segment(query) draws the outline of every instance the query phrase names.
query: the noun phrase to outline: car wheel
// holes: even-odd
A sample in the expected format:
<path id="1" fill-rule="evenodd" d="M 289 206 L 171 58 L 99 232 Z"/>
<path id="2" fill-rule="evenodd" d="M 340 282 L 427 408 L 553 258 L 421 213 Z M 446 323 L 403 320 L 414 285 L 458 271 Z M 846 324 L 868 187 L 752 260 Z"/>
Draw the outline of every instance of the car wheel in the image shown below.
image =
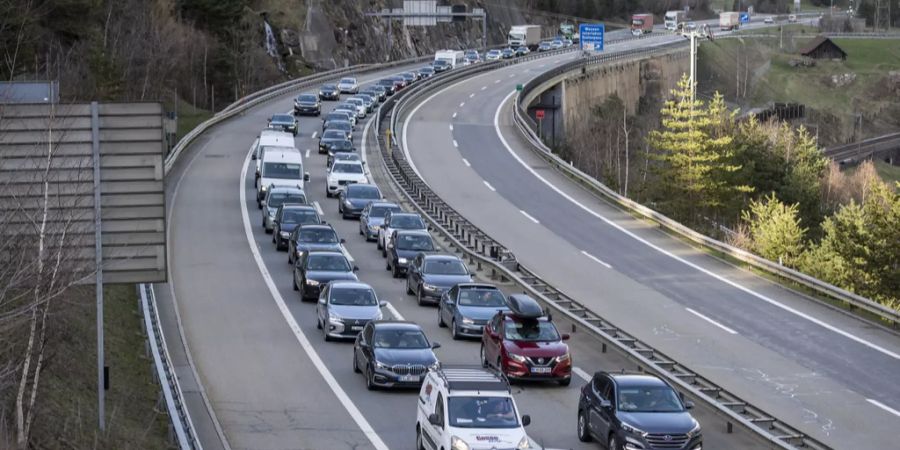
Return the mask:
<path id="1" fill-rule="evenodd" d="M 620 450 L 619 447 L 617 439 L 614 433 L 609 438 L 607 446 L 608 450 Z"/>
<path id="2" fill-rule="evenodd" d="M 419 287 L 416 292 L 416 296 L 418 305 L 420 306 L 424 306 L 422 289 L 423 288 Z"/>
<path id="3" fill-rule="evenodd" d="M 366 377 L 366 385 L 367 389 L 371 391 L 376 389 L 376 387 L 374 383 L 374 374 L 372 369 L 371 366 L 367 366 Z"/>
<path id="4" fill-rule="evenodd" d="M 378 250 L 382 250 L 383 248 L 382 243 L 380 238 L 376 238 L 377 240 L 377 248 Z"/>
<path id="5" fill-rule="evenodd" d="M 343 210 L 342 201 L 341 203 L 339 198 L 339 202 L 338 211 L 339 213 L 343 214 Z"/>
<path id="6" fill-rule="evenodd" d="M 332 341 L 332 339 L 329 335 L 327 331 L 325 331 L 324 326 L 322 328 L 324 332 L 324 339 L 327 343 L 328 342 Z"/>
<path id="7" fill-rule="evenodd" d="M 359 234 L 362 235 L 364 235 L 363 229 L 361 227 L 359 230 Z M 366 239 L 367 241 L 369 240 L 367 239 Z"/>
<path id="8" fill-rule="evenodd" d="M 566 387 L 570 385 L 571 383 L 571 377 L 563 379 L 557 381 L 560 386 Z"/>
<path id="9" fill-rule="evenodd" d="M 398 266 L 394 266 L 393 268 L 392 266 L 392 274 L 393 278 L 401 278 L 402 274 L 399 267 Z"/>
<path id="10" fill-rule="evenodd" d="M 299 286 L 297 285 L 295 277 L 293 275 L 291 276 L 292 280 L 292 286 L 294 291 L 299 291 Z M 302 296 L 301 299 L 302 301 Z"/>
<path id="11" fill-rule="evenodd" d="M 288 253 L 287 251 L 288 255 L 287 261 L 289 265 L 292 265 L 293 263 L 292 256 L 293 252 L 288 249 L 289 250 Z"/>
<path id="12" fill-rule="evenodd" d="M 331 198 L 332 196 L 330 192 L 330 191 L 327 190 L 327 187 L 326 189 L 326 198 Z"/>
<path id="13" fill-rule="evenodd" d="M 457 325 L 454 319 L 451 323 L 451 336 L 453 340 L 460 340 L 460 337 Z"/>
<path id="14" fill-rule="evenodd" d="M 584 411 L 579 411 L 578 415 L 577 424 L 577 433 L 578 437 L 581 442 L 590 442 L 592 439 L 587 427 L 587 419 L 585 415 Z"/>
<path id="15" fill-rule="evenodd" d="M 438 312 L 438 326 L 441 328 L 446 328 L 447 326 L 443 319 L 442 310 L 442 306 L 439 305 Z"/>
<path id="16" fill-rule="evenodd" d="M 409 284 L 409 277 L 407 277 L 406 287 L 406 291 L 407 295 L 414 295 L 414 293 Z"/>
<path id="17" fill-rule="evenodd" d="M 390 271 L 392 270 L 391 263 L 390 259 L 389 258 L 386 262 L 386 269 L 384 270 Z"/>
<path id="18" fill-rule="evenodd" d="M 382 257 L 386 258 L 387 257 L 386 246 L 383 246 L 382 251 Z"/>
<path id="19" fill-rule="evenodd" d="M 416 437 L 416 449 L 419 450 L 426 450 L 423 443 L 421 428 L 417 426 Z"/>
<path id="20" fill-rule="evenodd" d="M 257 203 L 258 209 L 262 209 L 261 201 L 258 199 L 257 198 Z"/>
<path id="21" fill-rule="evenodd" d="M 353 369 L 354 373 L 361 373 L 361 371 L 358 366 L 357 355 L 356 350 L 354 347 L 353 356 Z"/>
<path id="22" fill-rule="evenodd" d="M 304 283 L 300 285 L 299 286 L 300 296 L 301 302 L 306 301 L 305 290 L 305 283 Z"/>
<path id="23" fill-rule="evenodd" d="M 316 328 L 321 330 L 322 328 L 323 330 L 321 322 L 317 316 L 316 323 Z"/>
<path id="24" fill-rule="evenodd" d="M 480 355 L 481 363 L 482 367 L 486 368 L 490 367 L 486 357 L 485 348 L 483 343 L 482 343 L 480 351 Z"/>
<path id="25" fill-rule="evenodd" d="M 276 249 L 278 246 L 277 238 L 277 234 L 276 232 L 275 234 L 273 229 L 272 238 L 272 243 L 276 244 Z"/>

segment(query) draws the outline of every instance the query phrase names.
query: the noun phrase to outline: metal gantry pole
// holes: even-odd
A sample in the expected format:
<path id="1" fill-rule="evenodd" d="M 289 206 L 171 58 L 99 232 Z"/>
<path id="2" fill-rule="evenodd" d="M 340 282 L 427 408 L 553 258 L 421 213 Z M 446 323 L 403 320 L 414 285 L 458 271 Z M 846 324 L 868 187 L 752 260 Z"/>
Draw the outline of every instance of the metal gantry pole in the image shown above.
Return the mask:
<path id="1" fill-rule="evenodd" d="M 696 31 L 690 33 L 690 50 L 691 52 L 690 59 L 691 57 L 690 66 L 691 99 L 692 103 L 695 99 L 696 89 L 697 84 L 696 79 L 696 69 L 697 47 L 697 35 Z"/>
<path id="2" fill-rule="evenodd" d="M 91 102 L 91 111 L 93 173 L 95 260 L 96 319 L 97 335 L 97 383 L 98 405 L 98 424 L 101 431 L 105 431 L 105 374 L 103 312 L 104 296 L 103 289 L 101 211 L 100 160 L 99 109 L 98 102 Z"/>

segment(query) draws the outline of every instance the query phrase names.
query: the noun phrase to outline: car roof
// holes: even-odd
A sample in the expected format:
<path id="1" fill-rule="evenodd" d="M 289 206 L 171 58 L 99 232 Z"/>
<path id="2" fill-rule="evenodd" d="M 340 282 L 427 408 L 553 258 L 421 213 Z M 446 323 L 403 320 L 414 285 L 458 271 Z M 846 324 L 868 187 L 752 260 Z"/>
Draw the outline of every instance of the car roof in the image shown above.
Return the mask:
<path id="1" fill-rule="evenodd" d="M 302 156 L 298 149 L 291 149 L 291 151 L 280 151 L 282 152 L 274 151 L 267 151 L 263 156 L 263 162 L 300 162 L 302 165 Z"/>
<path id="2" fill-rule="evenodd" d="M 394 231 L 398 236 L 402 234 L 411 235 L 419 235 L 431 237 L 431 236 L 427 230 L 418 229 L 416 230 L 394 230 Z"/>
<path id="3" fill-rule="evenodd" d="M 272 187 L 269 191 L 270 193 L 277 192 L 286 192 L 301 193 L 305 195 L 305 193 L 303 189 L 299 187 L 279 185 Z"/>
<path id="4" fill-rule="evenodd" d="M 339 164 L 354 165 L 362 165 L 362 161 L 352 160 L 335 160 L 335 165 Z"/>
<path id="5" fill-rule="evenodd" d="M 295 118 L 292 115 L 288 114 L 273 114 L 272 117 L 273 120 L 278 119 L 290 119 L 292 122 Z"/>
<path id="6" fill-rule="evenodd" d="M 305 224 L 300 226 L 301 230 L 310 229 L 329 230 L 334 231 L 333 227 L 329 224 Z"/>
<path id="7" fill-rule="evenodd" d="M 487 289 L 501 291 L 498 287 L 492 284 L 488 283 L 483 283 L 474 282 L 470 283 L 458 283 L 456 286 L 460 289 Z"/>
<path id="8" fill-rule="evenodd" d="M 373 326 L 376 330 L 385 329 L 390 329 L 392 330 L 397 329 L 418 330 L 422 330 L 421 326 L 414 322 L 409 321 L 393 320 L 384 320 L 380 321 L 372 321 Z"/>
<path id="9" fill-rule="evenodd" d="M 348 189 L 352 188 L 355 189 L 363 188 L 372 189 L 370 188 L 378 189 L 377 185 L 365 183 L 355 183 L 347 186 Z M 349 160 L 352 161 L 354 160 Z"/>
<path id="10" fill-rule="evenodd" d="M 286 209 L 297 210 L 308 210 L 316 212 L 315 208 L 311 205 L 298 204 L 294 203 L 286 203 L 279 206 L 283 209 L 288 210 Z"/>
<path id="11" fill-rule="evenodd" d="M 421 218 L 421 216 L 417 213 L 401 211 L 402 212 L 392 212 L 392 217 L 395 216 L 415 216 Z"/>
<path id="12" fill-rule="evenodd" d="M 337 256 L 345 257 L 345 256 L 342 252 L 333 250 L 311 250 L 309 253 L 310 256 L 314 255 Z"/>
<path id="13" fill-rule="evenodd" d="M 453 261 L 461 261 L 461 259 L 455 255 L 441 254 L 426 254 L 425 257 L 426 260 L 432 260 Z"/>
<path id="14" fill-rule="evenodd" d="M 600 373 L 605 373 L 615 380 L 619 386 L 670 386 L 657 376 L 646 374 L 623 373 L 597 372 Z"/>
<path id="15" fill-rule="evenodd" d="M 336 280 L 330 282 L 333 288 L 365 288 L 375 291 L 369 284 L 363 282 L 348 280 Z"/>
<path id="16" fill-rule="evenodd" d="M 307 96 L 316 97 L 316 99 L 318 99 L 317 95 L 314 93 L 309 92 L 305 92 L 298 95 L 297 98 L 304 97 L 302 96 Z"/>
<path id="17" fill-rule="evenodd" d="M 391 202 L 379 201 L 375 201 L 371 202 L 371 207 L 393 207 L 400 208 L 400 206 L 395 203 Z"/>

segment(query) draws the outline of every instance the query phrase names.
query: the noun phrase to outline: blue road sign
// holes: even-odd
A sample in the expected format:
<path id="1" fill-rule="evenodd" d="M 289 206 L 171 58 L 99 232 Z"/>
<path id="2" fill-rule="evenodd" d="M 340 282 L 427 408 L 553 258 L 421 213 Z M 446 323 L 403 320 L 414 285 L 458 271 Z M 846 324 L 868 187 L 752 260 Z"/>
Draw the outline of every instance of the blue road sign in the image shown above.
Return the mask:
<path id="1" fill-rule="evenodd" d="M 580 45 L 582 50 L 597 51 L 602 51 L 604 47 L 604 42 L 605 26 L 602 24 L 580 24 L 579 29 L 579 37 Z"/>
<path id="2" fill-rule="evenodd" d="M 750 18 L 749 13 L 745 12 L 741 12 L 739 17 L 740 23 L 748 23 L 750 22 Z"/>

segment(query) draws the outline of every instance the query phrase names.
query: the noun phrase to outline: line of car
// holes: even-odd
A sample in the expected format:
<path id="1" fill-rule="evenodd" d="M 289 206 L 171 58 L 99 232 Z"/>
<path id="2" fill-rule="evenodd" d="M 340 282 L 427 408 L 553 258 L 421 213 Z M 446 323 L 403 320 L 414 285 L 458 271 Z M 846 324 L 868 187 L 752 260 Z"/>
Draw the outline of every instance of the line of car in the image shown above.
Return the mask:
<path id="1" fill-rule="evenodd" d="M 451 450 L 490 448 L 533 448 L 523 428 L 531 418 L 519 414 L 509 387 L 510 381 L 553 381 L 565 387 L 571 383 L 573 368 L 567 334 L 560 333 L 549 314 L 533 299 L 524 295 L 505 295 L 498 286 L 477 281 L 461 258 L 441 251 L 422 217 L 386 200 L 378 187 L 372 183 L 353 142 L 354 127 L 391 94 L 438 71 L 436 66 L 381 79 L 362 89 L 353 77 L 322 86 L 317 94 L 300 94 L 294 101 L 294 114 L 322 115 L 322 101 L 341 102 L 324 117 L 318 153 L 326 153 L 326 198 L 337 197 L 337 209 L 343 219 L 359 220 L 358 233 L 367 241 L 372 241 L 385 259 L 385 268 L 395 278 L 405 278 L 405 290 L 422 306 L 436 306 L 437 325 L 448 328 L 453 339 L 480 339 L 478 367 L 442 366 L 433 350 L 438 347 L 415 322 L 384 318 L 385 303 L 370 285 L 359 280 L 357 268 L 342 245 L 346 242 L 323 218 L 320 205 L 311 205 L 307 196 L 309 176 L 293 140 L 300 127 L 294 117 L 293 124 L 275 114 L 252 146 L 262 230 L 271 234 L 276 251 L 287 251 L 287 262 L 292 266 L 292 286 L 302 301 L 315 301 L 315 320 L 325 340 L 353 340 L 352 369 L 362 374 L 368 389 L 404 387 L 420 388 L 416 427 L 417 447 Z M 610 449 L 701 448 L 699 426 L 686 411 L 689 407 L 669 384 L 651 375 L 631 375 L 637 389 L 614 386 L 611 391 L 595 391 L 593 379 L 582 391 L 578 412 L 578 437 L 583 440 L 594 438 L 612 445 Z M 649 396 L 661 392 L 669 401 L 665 414 L 678 416 L 678 424 L 689 418 L 690 427 L 672 427 L 654 411 L 624 403 L 626 394 L 649 403 Z M 463 382 L 481 379 L 485 384 L 477 389 Z M 618 376 L 599 371 L 594 380 Z M 659 429 L 665 446 L 655 445 Z M 341 103 L 343 94 L 353 96 Z"/>

